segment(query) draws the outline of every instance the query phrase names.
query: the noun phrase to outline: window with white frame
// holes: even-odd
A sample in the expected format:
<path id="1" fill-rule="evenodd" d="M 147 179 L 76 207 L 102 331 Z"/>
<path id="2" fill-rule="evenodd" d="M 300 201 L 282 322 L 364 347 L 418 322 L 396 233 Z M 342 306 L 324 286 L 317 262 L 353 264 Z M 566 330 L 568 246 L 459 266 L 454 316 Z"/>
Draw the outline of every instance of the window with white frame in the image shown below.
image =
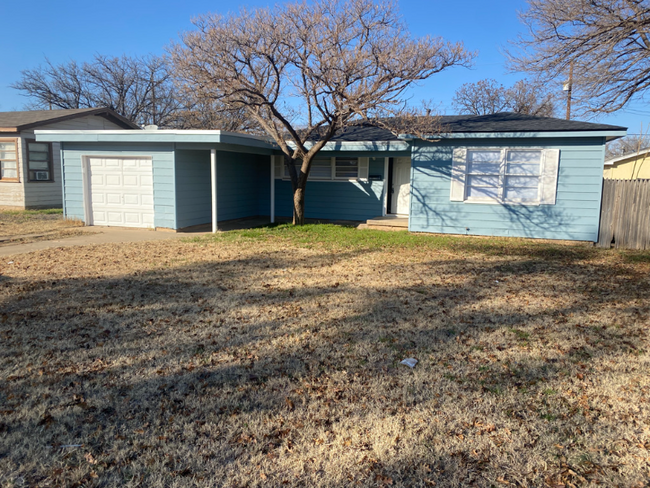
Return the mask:
<path id="1" fill-rule="evenodd" d="M 480 203 L 499 203 L 533 205 L 555 203 L 558 166 L 559 160 L 559 149 L 509 148 L 455 148 L 452 170 L 451 200 Z"/>
<path id="2" fill-rule="evenodd" d="M 18 152 L 18 148 L 17 139 L 0 139 L 0 181 L 18 181 L 18 160 L 17 156 Z"/>
<path id="3" fill-rule="evenodd" d="M 309 176 L 309 180 L 332 181 L 341 180 L 368 179 L 369 158 L 364 157 L 330 157 L 318 156 L 313 159 Z M 275 156 L 275 178 L 290 179 L 289 168 L 284 164 L 284 160 L 282 156 Z M 299 171 L 299 165 L 295 168 Z"/>

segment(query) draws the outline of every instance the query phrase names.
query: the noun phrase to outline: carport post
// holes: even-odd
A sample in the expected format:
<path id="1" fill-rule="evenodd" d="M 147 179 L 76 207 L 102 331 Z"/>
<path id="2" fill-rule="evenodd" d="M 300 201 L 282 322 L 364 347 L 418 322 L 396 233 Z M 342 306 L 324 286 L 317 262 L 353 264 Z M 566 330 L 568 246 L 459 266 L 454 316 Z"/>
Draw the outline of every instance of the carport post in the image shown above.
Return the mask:
<path id="1" fill-rule="evenodd" d="M 211 154 L 210 158 L 211 164 L 211 186 L 212 222 L 212 232 L 216 233 L 217 231 L 217 170 L 216 149 L 211 149 Z"/>
<path id="2" fill-rule="evenodd" d="M 271 155 L 270 160 L 270 172 L 271 176 L 270 189 L 270 222 L 273 223 L 275 222 L 275 162 L 274 157 L 275 156 Z"/>

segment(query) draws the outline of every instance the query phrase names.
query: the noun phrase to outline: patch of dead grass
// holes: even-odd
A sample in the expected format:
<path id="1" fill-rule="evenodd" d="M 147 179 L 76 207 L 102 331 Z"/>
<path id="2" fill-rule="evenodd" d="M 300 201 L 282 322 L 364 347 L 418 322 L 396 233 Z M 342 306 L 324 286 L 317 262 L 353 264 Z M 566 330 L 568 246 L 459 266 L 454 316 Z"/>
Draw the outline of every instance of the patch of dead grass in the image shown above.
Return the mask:
<path id="1" fill-rule="evenodd" d="M 54 239 L 74 235 L 78 235 L 81 231 L 73 229 L 83 226 L 83 222 L 75 219 L 64 219 L 60 209 L 33 210 L 8 210 L 0 209 L 0 245 L 14 244 L 18 242 L 32 242 L 38 240 Z"/>
<path id="2" fill-rule="evenodd" d="M 612 250 L 578 255 L 557 244 L 556 253 L 502 255 L 477 249 L 396 248 L 370 250 L 307 248 L 282 240 L 262 239 L 249 246 L 237 240 L 199 243 L 171 241 L 52 249 L 13 258 L 0 264 L 0 485 L 46 486 L 593 486 L 644 486 L 650 474 L 650 391 L 647 326 L 650 315 L 650 265 L 641 259 L 631 262 Z M 404 357 L 417 357 L 420 363 L 412 370 L 398 363 Z"/>

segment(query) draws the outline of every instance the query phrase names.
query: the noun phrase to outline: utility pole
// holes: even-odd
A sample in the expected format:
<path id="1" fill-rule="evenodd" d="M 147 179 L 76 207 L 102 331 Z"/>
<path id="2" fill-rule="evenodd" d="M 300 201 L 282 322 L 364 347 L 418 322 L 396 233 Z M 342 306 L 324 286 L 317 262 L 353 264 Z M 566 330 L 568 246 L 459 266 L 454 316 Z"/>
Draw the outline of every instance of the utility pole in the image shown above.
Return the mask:
<path id="1" fill-rule="evenodd" d="M 571 61 L 568 81 L 564 83 L 563 90 L 567 92 L 567 100 L 566 119 L 570 121 L 571 113 L 572 92 L 573 82 L 573 77 L 574 63 Z"/>

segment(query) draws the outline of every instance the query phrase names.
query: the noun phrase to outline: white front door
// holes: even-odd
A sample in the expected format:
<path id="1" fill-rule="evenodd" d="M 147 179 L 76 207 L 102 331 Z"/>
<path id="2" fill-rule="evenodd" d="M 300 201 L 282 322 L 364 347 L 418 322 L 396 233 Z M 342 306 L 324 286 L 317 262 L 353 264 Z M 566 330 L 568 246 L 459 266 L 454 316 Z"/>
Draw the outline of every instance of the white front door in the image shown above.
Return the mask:
<path id="1" fill-rule="evenodd" d="M 407 157 L 394 158 L 393 166 L 392 181 L 392 190 L 391 209 L 392 213 L 402 215 L 408 215 L 409 211 L 410 195 L 411 160 Z"/>
<path id="2" fill-rule="evenodd" d="M 88 158 L 90 218 L 89 224 L 103 226 L 117 226 L 154 228 L 152 159 L 128 158 Z"/>

